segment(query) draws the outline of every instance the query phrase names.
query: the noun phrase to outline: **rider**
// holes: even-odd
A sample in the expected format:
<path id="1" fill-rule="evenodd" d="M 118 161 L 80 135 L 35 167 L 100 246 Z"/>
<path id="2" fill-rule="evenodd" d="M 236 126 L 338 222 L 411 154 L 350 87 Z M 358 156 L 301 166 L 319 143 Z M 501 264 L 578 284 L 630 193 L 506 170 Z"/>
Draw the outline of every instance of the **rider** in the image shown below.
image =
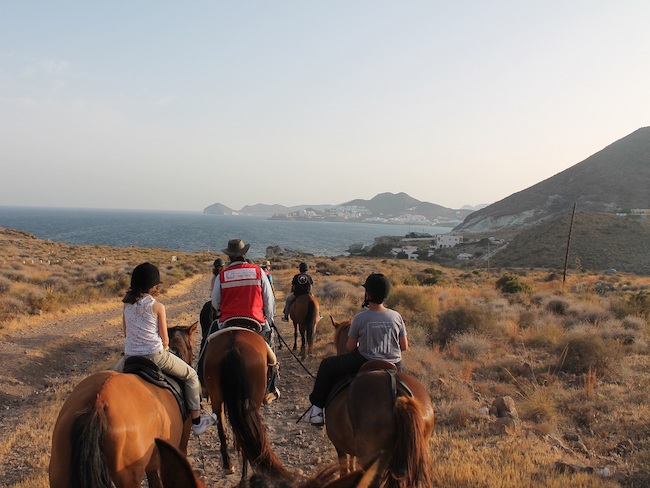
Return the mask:
<path id="1" fill-rule="evenodd" d="M 271 273 L 271 264 L 269 260 L 265 260 L 265 261 L 261 266 L 261 268 L 266 274 L 272 289 L 274 295 L 275 297 L 275 291 L 274 286 L 273 277 Z"/>
<path id="2" fill-rule="evenodd" d="M 215 281 L 219 275 L 220 271 L 224 268 L 225 264 L 224 260 L 223 259 L 219 257 L 219 258 L 215 259 L 211 267 L 212 267 L 212 274 L 210 284 L 210 292 L 211 294 L 214 287 L 214 285 Z"/>
<path id="3" fill-rule="evenodd" d="M 291 287 L 291 293 L 287 296 L 283 312 L 282 321 L 287 322 L 289 317 L 290 309 L 297 297 L 301 295 L 310 294 L 313 284 L 313 280 L 307 272 L 310 268 L 306 262 L 301 262 L 299 265 L 299 273 L 293 276 Z"/>
<path id="4" fill-rule="evenodd" d="M 348 335 L 347 347 L 348 353 L 325 358 L 320 364 L 314 386 L 309 398 L 312 404 L 309 413 L 309 422 L 316 426 L 324 425 L 323 409 L 333 385 L 344 375 L 356 373 L 366 361 L 378 359 L 393 363 L 401 370 L 401 352 L 408 349 L 407 333 L 403 319 L 399 313 L 384 306 L 383 302 L 388 298 L 390 291 L 390 282 L 383 274 L 373 273 L 368 276 L 363 286 L 365 290 L 365 297 L 362 307 L 368 308 L 354 316 Z"/>
<path id="5" fill-rule="evenodd" d="M 215 282 L 211 298 L 213 307 L 221 313 L 218 319 L 219 329 L 223 328 L 224 323 L 227 319 L 235 317 L 251 317 L 261 324 L 262 334 L 268 343 L 271 335 L 270 325 L 275 311 L 275 301 L 271 286 L 265 272 L 258 266 L 247 261 L 245 256 L 251 246 L 240 239 L 233 239 L 228 242 L 228 247 L 222 251 L 229 257 L 230 262 L 220 273 Z M 280 397 L 280 392 L 275 383 L 277 372 L 276 367 L 269 367 L 269 374 L 267 386 L 266 404 Z"/>
<path id="6" fill-rule="evenodd" d="M 132 273 L 130 286 L 123 299 L 123 330 L 125 338 L 125 346 L 124 355 L 115 367 L 115 371 L 122 372 L 125 360 L 129 356 L 143 356 L 151 360 L 163 371 L 183 381 L 186 398 L 192 419 L 192 430 L 195 435 L 200 435 L 211 425 L 216 422 L 217 416 L 201 413 L 199 382 L 196 371 L 184 361 L 169 351 L 169 339 L 164 305 L 153 298 L 159 291 L 158 287 L 161 282 L 158 268 L 153 264 L 146 262 L 135 267 Z"/>

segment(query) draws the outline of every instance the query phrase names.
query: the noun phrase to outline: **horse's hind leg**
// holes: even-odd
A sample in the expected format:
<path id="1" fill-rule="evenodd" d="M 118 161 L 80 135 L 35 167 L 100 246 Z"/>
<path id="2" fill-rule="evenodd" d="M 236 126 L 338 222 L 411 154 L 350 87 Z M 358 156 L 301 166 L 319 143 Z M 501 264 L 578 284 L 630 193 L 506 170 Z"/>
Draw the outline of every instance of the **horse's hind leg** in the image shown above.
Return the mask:
<path id="1" fill-rule="evenodd" d="M 305 336 L 306 334 L 304 330 L 300 330 L 301 342 L 301 346 L 300 355 L 302 360 L 305 360 L 306 356 L 306 348 L 305 346 L 306 338 Z"/>
<path id="2" fill-rule="evenodd" d="M 294 320 L 294 338 L 293 351 L 296 351 L 297 349 L 298 328 L 298 325 Z"/>
<path id="3" fill-rule="evenodd" d="M 215 405 L 213 409 L 217 414 L 217 428 L 220 441 L 220 449 L 222 456 L 224 470 L 229 474 L 234 473 L 234 468 L 228 451 L 227 438 L 225 430 L 225 417 L 223 404 Z"/>
<path id="4" fill-rule="evenodd" d="M 157 470 L 147 470 L 146 473 L 148 485 L 149 488 L 163 488 L 163 486 L 158 474 Z"/>

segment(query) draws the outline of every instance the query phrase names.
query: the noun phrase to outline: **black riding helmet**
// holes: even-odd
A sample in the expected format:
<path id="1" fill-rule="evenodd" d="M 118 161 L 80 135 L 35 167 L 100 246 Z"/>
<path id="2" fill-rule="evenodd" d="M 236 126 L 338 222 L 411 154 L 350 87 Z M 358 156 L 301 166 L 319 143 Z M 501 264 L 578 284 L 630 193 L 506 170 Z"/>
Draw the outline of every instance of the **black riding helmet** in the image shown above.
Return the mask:
<path id="1" fill-rule="evenodd" d="M 159 270 L 156 266 L 148 262 L 146 262 L 137 266 L 133 271 L 131 278 L 131 289 L 134 291 L 146 291 L 161 283 Z"/>
<path id="2" fill-rule="evenodd" d="M 307 263 L 305 262 L 301 262 L 299 265 L 299 270 L 301 273 L 305 273 L 306 272 L 309 270 L 309 267 Z"/>
<path id="3" fill-rule="evenodd" d="M 371 302 L 379 304 L 383 303 L 389 296 L 391 286 L 389 280 L 385 275 L 378 273 L 372 273 L 367 278 L 363 286 L 368 294 Z"/>

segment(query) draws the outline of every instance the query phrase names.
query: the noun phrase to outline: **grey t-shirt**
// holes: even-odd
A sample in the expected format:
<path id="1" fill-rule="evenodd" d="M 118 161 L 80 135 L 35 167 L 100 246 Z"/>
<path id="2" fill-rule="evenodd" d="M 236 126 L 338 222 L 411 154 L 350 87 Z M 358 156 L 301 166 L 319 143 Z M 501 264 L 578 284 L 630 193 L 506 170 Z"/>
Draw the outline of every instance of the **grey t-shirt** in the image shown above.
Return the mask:
<path id="1" fill-rule="evenodd" d="M 398 339 L 407 335 L 403 319 L 399 313 L 391 309 L 383 311 L 376 311 L 366 310 L 357 314 L 353 319 L 348 336 L 357 340 L 359 353 L 369 360 L 380 359 L 395 363 L 401 361 L 401 351 Z"/>

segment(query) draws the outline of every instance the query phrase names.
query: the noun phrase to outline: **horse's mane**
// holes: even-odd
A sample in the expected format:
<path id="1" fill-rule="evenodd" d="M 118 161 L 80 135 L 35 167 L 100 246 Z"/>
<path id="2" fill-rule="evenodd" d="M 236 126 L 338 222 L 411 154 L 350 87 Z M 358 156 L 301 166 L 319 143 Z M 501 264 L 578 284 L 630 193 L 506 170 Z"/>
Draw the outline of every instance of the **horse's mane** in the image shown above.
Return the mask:
<path id="1" fill-rule="evenodd" d="M 332 323 L 335 328 L 334 337 L 334 343 L 337 348 L 337 353 L 344 352 L 347 341 L 347 336 L 351 325 L 352 319 L 346 319 L 340 322 L 336 322 L 333 317 L 330 316 Z M 341 339 L 344 342 L 341 345 Z M 339 350 L 343 347 L 343 351 Z"/>

